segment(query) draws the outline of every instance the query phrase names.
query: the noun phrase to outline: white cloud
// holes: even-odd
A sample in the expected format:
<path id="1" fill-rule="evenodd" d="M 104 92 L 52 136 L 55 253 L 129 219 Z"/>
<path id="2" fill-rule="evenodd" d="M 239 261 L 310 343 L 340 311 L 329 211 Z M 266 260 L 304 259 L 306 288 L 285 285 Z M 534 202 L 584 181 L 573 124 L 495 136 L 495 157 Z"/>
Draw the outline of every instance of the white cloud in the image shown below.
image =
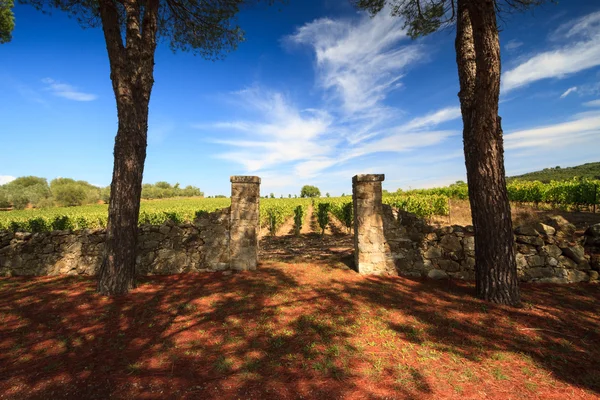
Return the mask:
<path id="1" fill-rule="evenodd" d="M 373 137 L 355 142 L 347 141 L 339 134 L 344 128 L 339 126 L 341 122 L 325 111 L 312 109 L 300 111 L 281 94 L 253 88 L 241 91 L 234 94 L 245 107 L 257 112 L 258 117 L 253 119 L 197 125 L 194 127 L 207 131 L 220 130 L 235 136 L 229 139 L 211 139 L 212 142 L 232 147 L 234 150 L 218 154 L 217 157 L 241 164 L 249 174 L 286 167 L 298 178 L 313 178 L 331 167 L 340 165 L 356 158 L 378 153 L 392 152 L 397 153 L 438 144 L 458 132 L 447 130 L 429 130 L 440 124 L 460 117 L 460 111 L 455 107 L 448 107 L 394 126 L 381 127 Z"/>
<path id="2" fill-rule="evenodd" d="M 379 153 L 403 153 L 440 144 L 458 131 L 435 129 L 440 124 L 460 118 L 460 108 L 448 107 L 409 118 L 403 110 L 385 105 L 387 96 L 401 85 L 403 75 L 411 65 L 424 59 L 425 53 L 420 42 L 409 41 L 400 19 L 383 12 L 373 18 L 361 13 L 355 20 L 318 19 L 301 27 L 292 35 L 283 39 L 287 45 L 308 45 L 316 57 L 316 82 L 323 100 L 321 108 L 301 108 L 281 93 L 264 90 L 258 86 L 233 93 L 230 100 L 240 112 L 249 112 L 251 116 L 194 126 L 205 131 L 211 142 L 228 146 L 217 157 L 242 165 L 246 172 L 269 178 L 270 187 L 298 185 L 328 179 L 339 182 L 342 170 L 349 179 L 354 174 L 374 169 L 364 164 L 366 160 L 379 159 Z M 221 138 L 221 133 L 227 133 L 227 139 Z"/>
<path id="3" fill-rule="evenodd" d="M 563 147 L 568 144 L 569 145 L 586 142 L 595 143 L 600 143 L 600 113 L 596 112 L 589 112 L 576 115 L 574 120 L 561 123 L 512 132 L 504 136 L 506 150 L 516 149 L 531 148 L 541 149 L 551 147 Z"/>
<path id="4" fill-rule="evenodd" d="M 583 103 L 584 106 L 591 107 L 600 107 L 600 99 L 596 100 L 590 101 Z"/>
<path id="5" fill-rule="evenodd" d="M 65 83 L 62 83 L 50 78 L 45 78 L 41 81 L 47 85 L 46 89 L 48 90 L 53 94 L 57 96 L 76 101 L 92 101 L 97 99 L 97 95 L 92 94 L 79 91 L 76 87 Z"/>
<path id="6" fill-rule="evenodd" d="M 16 177 L 8 175 L 0 175 L 0 185 L 3 185 L 12 181 L 16 179 Z"/>
<path id="7" fill-rule="evenodd" d="M 444 122 L 456 119 L 461 117 L 461 112 L 460 107 L 448 107 L 424 116 L 415 118 L 405 125 L 404 129 L 408 131 L 413 130 L 418 130 L 431 127 L 436 126 Z"/>
<path id="8" fill-rule="evenodd" d="M 561 78 L 600 65 L 600 12 L 595 12 L 586 16 L 571 21 L 558 28 L 553 35 L 553 39 L 567 42 L 561 47 L 534 55 L 516 67 L 505 72 L 502 76 L 502 90 L 506 92 L 542 79 L 555 78 Z"/>
<path id="9" fill-rule="evenodd" d="M 241 137 L 225 140 L 214 140 L 214 142 L 240 149 L 218 155 L 221 158 L 240 163 L 245 167 L 248 172 L 254 172 L 272 167 L 278 164 L 282 164 L 296 161 L 317 159 L 331 152 L 338 140 L 326 137 L 330 129 L 331 118 L 327 112 L 312 109 L 300 111 L 295 107 L 279 93 L 263 91 L 256 88 L 252 88 L 238 92 L 234 94 L 243 104 L 258 113 L 259 117 L 257 121 L 243 121 L 221 122 L 212 124 L 211 128 L 238 133 Z M 201 125 L 195 127 L 203 129 L 208 127 Z"/>
<path id="10" fill-rule="evenodd" d="M 571 93 L 575 92 L 579 89 L 576 87 L 570 87 L 572 88 L 568 88 L 565 92 L 562 93 L 560 97 L 561 99 L 566 97 Z"/>
<path id="11" fill-rule="evenodd" d="M 424 51 L 420 44 L 414 42 L 400 47 L 401 42 L 409 39 L 402 27 L 402 20 L 384 11 L 372 18 L 363 13 L 357 22 L 350 20 L 334 20 L 327 18 L 318 19 L 299 28 L 296 33 L 286 38 L 286 42 L 307 45 L 314 50 L 316 57 L 318 80 L 323 88 L 333 91 L 335 98 L 340 101 L 343 109 L 346 113 L 369 112 L 382 107 L 381 102 L 389 92 L 400 87 L 404 71 L 412 64 L 424 58 Z"/>
<path id="12" fill-rule="evenodd" d="M 523 45 L 525 43 L 513 39 L 506 43 L 504 47 L 507 51 L 512 51 L 517 49 Z"/>

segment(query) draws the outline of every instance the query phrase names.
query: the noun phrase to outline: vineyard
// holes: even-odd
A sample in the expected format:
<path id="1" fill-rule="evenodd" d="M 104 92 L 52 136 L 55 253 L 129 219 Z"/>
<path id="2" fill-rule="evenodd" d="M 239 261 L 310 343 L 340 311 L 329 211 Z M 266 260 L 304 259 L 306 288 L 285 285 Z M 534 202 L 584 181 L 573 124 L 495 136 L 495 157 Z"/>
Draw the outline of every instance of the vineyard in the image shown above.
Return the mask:
<path id="1" fill-rule="evenodd" d="M 0 230 L 35 232 L 72 229 L 99 228 L 107 227 L 107 205 L 88 205 L 76 207 L 62 207 L 0 212 Z M 569 181 L 544 184 L 538 181 L 512 181 L 507 185 L 510 200 L 514 202 L 535 204 L 546 203 L 554 207 L 573 207 L 578 208 L 582 206 L 594 207 L 600 203 L 600 180 L 574 179 Z M 303 198 L 285 199 L 260 199 L 260 227 L 274 234 L 281 225 L 294 217 L 296 208 L 300 207 L 302 211 L 299 215 L 306 215 L 310 204 L 317 212 L 320 203 L 329 205 L 320 207 L 324 215 L 331 214 L 350 230 L 353 223 L 352 196 L 310 199 Z M 142 202 L 139 223 L 158 225 L 170 220 L 176 223 L 191 222 L 203 213 L 210 212 L 230 206 L 230 198 L 178 198 Z M 383 202 L 395 208 L 413 213 L 422 218 L 449 215 L 449 198 L 468 199 L 468 189 L 466 184 L 455 184 L 448 187 L 416 190 L 383 195 Z M 320 217 L 325 222 L 325 216 Z"/>
<path id="2" fill-rule="evenodd" d="M 513 180 L 507 183 L 507 187 L 509 200 L 513 202 L 538 204 L 539 203 L 547 203 L 554 207 L 559 207 L 566 208 L 571 207 L 592 206 L 600 204 L 600 180 L 595 180 L 584 178 L 572 178 L 574 179 L 563 181 L 553 181 L 549 183 L 544 183 L 536 181 Z M 468 185 L 464 184 L 454 184 L 447 187 L 427 189 L 413 190 L 401 193 L 409 195 L 439 195 L 459 199 L 468 199 Z"/>

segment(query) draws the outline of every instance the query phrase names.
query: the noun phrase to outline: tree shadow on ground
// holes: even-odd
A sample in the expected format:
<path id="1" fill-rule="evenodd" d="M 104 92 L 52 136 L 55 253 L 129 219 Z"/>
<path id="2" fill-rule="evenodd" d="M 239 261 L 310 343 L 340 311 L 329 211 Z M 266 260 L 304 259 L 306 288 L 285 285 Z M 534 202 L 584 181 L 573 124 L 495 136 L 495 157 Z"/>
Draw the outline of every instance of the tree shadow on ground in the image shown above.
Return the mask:
<path id="1" fill-rule="evenodd" d="M 473 298 L 473 286 L 467 283 L 437 282 L 388 277 L 361 277 L 339 262 L 295 265 L 267 261 L 256 271 L 228 275 L 221 273 L 146 277 L 131 295 L 110 300 L 94 293 L 95 282 L 89 278 L 20 278 L 0 279 L 3 296 L 0 302 L 0 390 L 6 398 L 233 398 L 288 399 L 297 398 L 427 398 L 476 396 L 482 390 L 493 390 L 500 397 L 513 389 L 541 397 L 549 387 L 557 394 L 579 388 L 587 389 L 589 395 L 600 393 L 600 351 L 596 345 L 600 337 L 600 324 L 595 309 L 600 296 L 597 286 L 523 286 L 524 308 L 516 309 L 487 304 Z M 538 382 L 538 393 L 521 386 L 532 380 Z"/>

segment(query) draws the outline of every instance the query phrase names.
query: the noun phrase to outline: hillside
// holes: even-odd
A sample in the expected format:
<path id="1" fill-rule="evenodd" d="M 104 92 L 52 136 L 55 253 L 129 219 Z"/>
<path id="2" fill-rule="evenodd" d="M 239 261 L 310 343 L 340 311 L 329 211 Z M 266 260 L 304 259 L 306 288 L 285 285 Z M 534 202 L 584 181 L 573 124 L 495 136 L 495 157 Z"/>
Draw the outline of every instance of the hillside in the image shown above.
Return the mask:
<path id="1" fill-rule="evenodd" d="M 576 176 L 579 177 L 583 177 L 593 179 L 600 179 L 600 162 L 595 162 L 593 163 L 588 163 L 573 167 L 562 168 L 558 166 L 554 168 L 546 168 L 540 171 L 532 172 L 517 176 L 510 177 L 507 179 L 512 180 L 516 179 L 533 181 L 536 180 L 547 183 L 553 180 L 558 181 L 562 181 L 570 179 Z"/>

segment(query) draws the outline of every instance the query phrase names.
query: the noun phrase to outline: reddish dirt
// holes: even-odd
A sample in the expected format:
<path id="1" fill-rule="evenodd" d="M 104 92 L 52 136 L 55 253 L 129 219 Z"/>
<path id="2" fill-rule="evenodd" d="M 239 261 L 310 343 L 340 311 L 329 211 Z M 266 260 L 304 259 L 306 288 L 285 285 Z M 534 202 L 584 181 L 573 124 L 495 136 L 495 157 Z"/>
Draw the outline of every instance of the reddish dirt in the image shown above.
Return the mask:
<path id="1" fill-rule="evenodd" d="M 361 277 L 333 256 L 334 246 L 328 247 L 332 255 L 320 262 L 286 263 L 266 260 L 255 271 L 233 274 L 215 273 L 146 277 L 129 296 L 108 299 L 95 294 L 93 277 L 0 278 L 0 399 L 428 399 L 600 399 L 600 319 L 597 310 L 600 299 L 599 285 L 522 285 L 523 308 L 512 308 L 488 304 L 473 298 L 474 284 L 454 281 L 439 282 L 393 277 Z"/>

